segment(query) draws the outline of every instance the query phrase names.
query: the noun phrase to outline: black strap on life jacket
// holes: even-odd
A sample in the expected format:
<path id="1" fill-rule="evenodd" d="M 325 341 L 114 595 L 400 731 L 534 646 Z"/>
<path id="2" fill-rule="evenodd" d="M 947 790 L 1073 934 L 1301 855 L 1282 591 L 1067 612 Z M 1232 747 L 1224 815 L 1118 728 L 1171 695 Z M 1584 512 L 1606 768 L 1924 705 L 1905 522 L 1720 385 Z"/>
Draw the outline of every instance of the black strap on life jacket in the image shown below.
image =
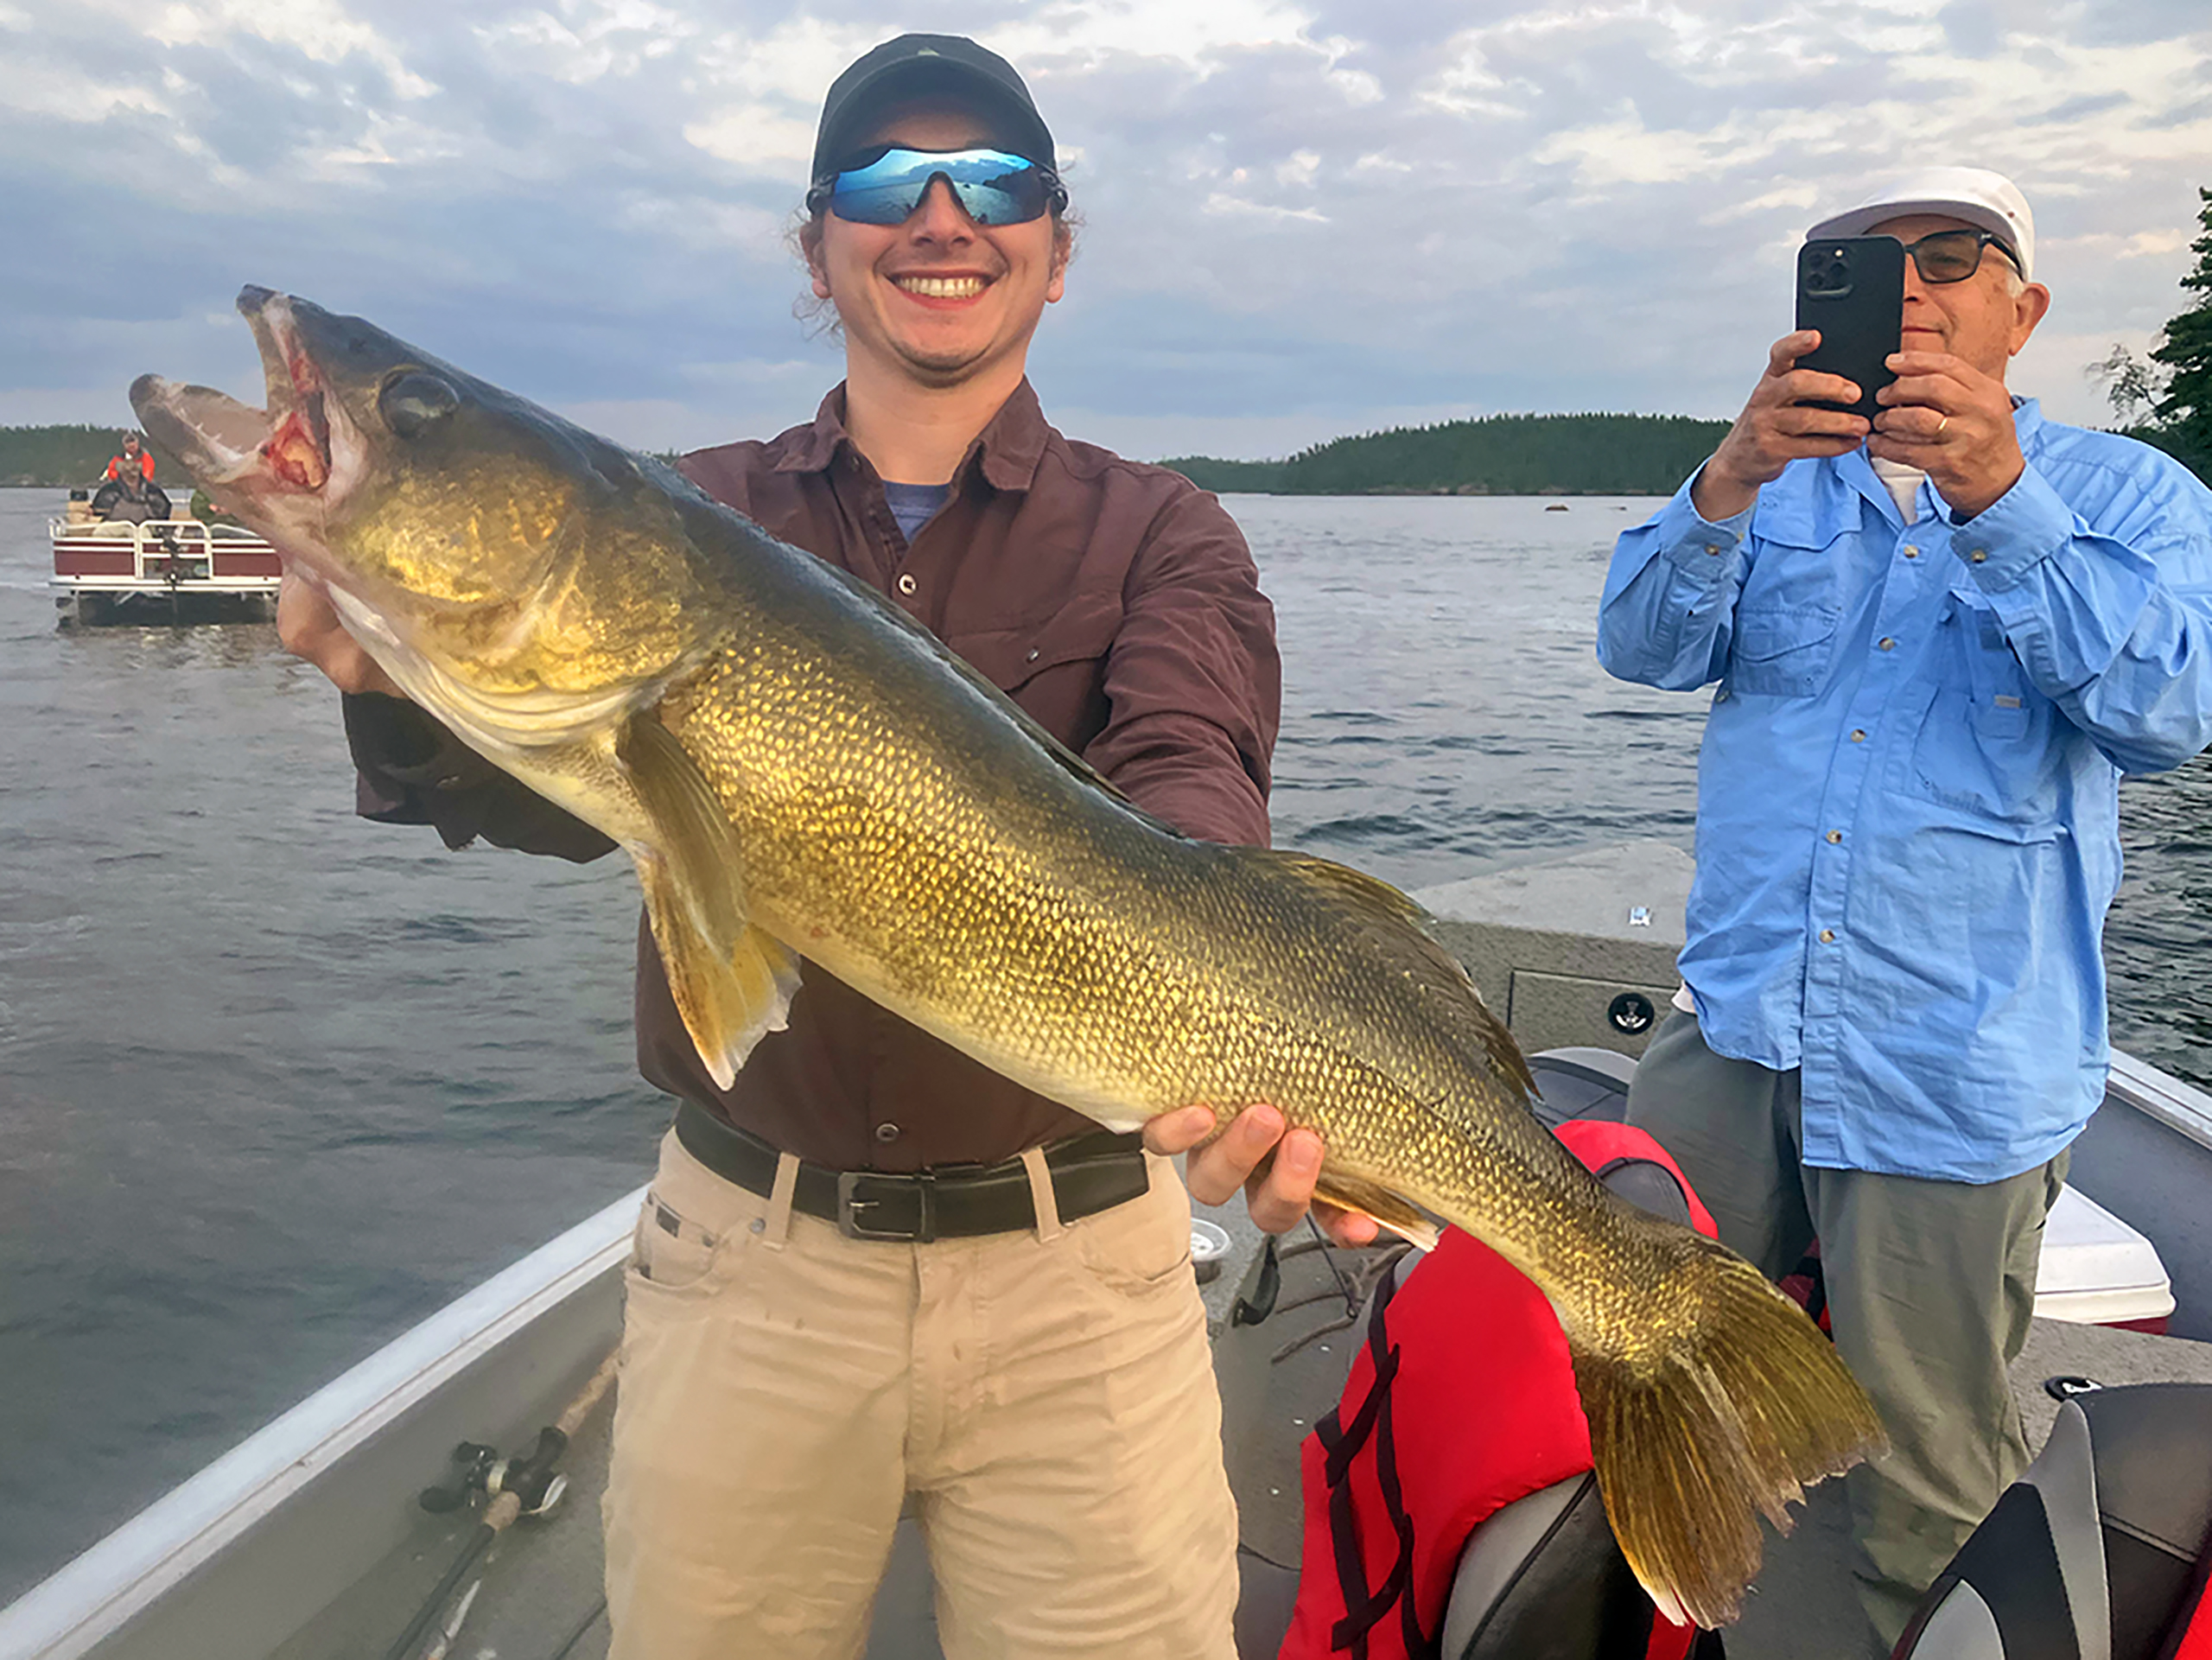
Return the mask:
<path id="1" fill-rule="evenodd" d="M 1366 1338 L 1374 1374 L 1365 1399 L 1348 1426 L 1334 1409 L 1316 1423 L 1315 1433 L 1325 1453 L 1324 1480 L 1330 1491 L 1329 1522 L 1335 1566 L 1346 1614 L 1332 1626 L 1332 1650 L 1350 1650 L 1353 1660 L 1366 1660 L 1368 1633 L 1396 1606 L 1406 1652 L 1415 1660 L 1440 1660 L 1440 1634 L 1423 1633 L 1411 1589 L 1414 1531 L 1401 1487 L 1390 1403 L 1391 1388 L 1399 1368 L 1400 1350 L 1389 1343 L 1385 1313 L 1395 1289 L 1395 1275 L 1389 1275 L 1377 1288 Z M 1353 1460 L 1371 1443 L 1377 1485 L 1398 1543 L 1395 1561 L 1379 1587 L 1368 1586 L 1350 1479 Z"/>

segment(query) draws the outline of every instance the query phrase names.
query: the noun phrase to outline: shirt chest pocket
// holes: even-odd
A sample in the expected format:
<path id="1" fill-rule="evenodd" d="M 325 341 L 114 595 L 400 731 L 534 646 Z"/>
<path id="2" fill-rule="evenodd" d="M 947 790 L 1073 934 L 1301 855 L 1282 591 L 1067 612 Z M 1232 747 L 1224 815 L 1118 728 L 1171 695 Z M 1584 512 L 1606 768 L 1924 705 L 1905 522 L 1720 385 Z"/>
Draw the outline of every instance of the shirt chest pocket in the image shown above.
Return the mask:
<path id="1" fill-rule="evenodd" d="M 1040 622 L 948 633 L 946 645 L 1059 739 L 1079 751 L 1103 727 L 1106 717 L 1104 665 L 1122 623 L 1122 613 L 1117 601 L 1078 599 Z"/>
<path id="2" fill-rule="evenodd" d="M 1759 549 L 1736 605 L 1726 677 L 1732 693 L 1783 697 L 1808 697 L 1825 688 L 1833 665 L 1840 621 L 1849 607 L 1851 561 L 1840 525 L 1787 517 L 1758 524 Z"/>
<path id="3" fill-rule="evenodd" d="M 1810 607 L 1744 607 L 1737 612 L 1727 677 L 1731 689 L 1739 694 L 1799 697 L 1814 696 L 1825 684 L 1831 666 L 1841 613 L 1837 610 Z"/>
<path id="4" fill-rule="evenodd" d="M 2063 762 L 2054 706 L 2031 685 L 1993 612 L 1971 597 L 1953 594 L 1938 623 L 1923 706 L 1904 780 L 1908 792 L 1965 811 L 1984 826 L 2037 839 L 2053 831 L 2058 821 Z"/>

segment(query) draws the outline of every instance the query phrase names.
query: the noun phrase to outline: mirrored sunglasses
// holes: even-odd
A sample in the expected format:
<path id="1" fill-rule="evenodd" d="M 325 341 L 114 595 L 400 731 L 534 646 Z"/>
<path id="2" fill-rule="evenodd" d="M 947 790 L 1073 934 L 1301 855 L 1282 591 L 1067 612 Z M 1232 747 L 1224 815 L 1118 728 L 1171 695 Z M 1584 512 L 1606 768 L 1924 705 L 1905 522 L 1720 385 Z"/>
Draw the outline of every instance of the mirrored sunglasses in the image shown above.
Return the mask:
<path id="1" fill-rule="evenodd" d="M 849 222 L 881 226 L 903 224 L 920 206 L 932 181 L 944 177 L 965 213 L 980 226 L 1001 226 L 1028 222 L 1067 205 L 1066 192 L 1053 170 L 1026 158 L 988 148 L 938 153 L 889 147 L 855 156 L 831 178 L 817 182 L 807 194 L 808 211 L 817 211 L 826 202 L 831 213 Z"/>
<path id="2" fill-rule="evenodd" d="M 1985 247 L 1994 246 L 2018 270 L 2018 258 L 1999 237 L 1986 230 L 1958 230 L 1932 233 L 1904 245 L 1926 284 L 1941 285 L 1963 281 L 1977 273 Z"/>

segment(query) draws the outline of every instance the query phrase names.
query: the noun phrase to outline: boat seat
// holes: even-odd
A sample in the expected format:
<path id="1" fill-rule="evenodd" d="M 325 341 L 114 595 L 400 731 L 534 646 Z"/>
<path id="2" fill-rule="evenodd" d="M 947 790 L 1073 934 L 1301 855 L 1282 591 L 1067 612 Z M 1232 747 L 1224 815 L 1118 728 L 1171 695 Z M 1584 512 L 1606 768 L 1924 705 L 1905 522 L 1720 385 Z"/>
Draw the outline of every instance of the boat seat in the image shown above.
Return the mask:
<path id="1" fill-rule="evenodd" d="M 1604 1049 L 1570 1046 L 1545 1051 L 1527 1058 L 1539 1092 L 1534 1106 L 1540 1119 L 1553 1129 L 1568 1119 L 1599 1119 L 1618 1122 L 1624 1117 L 1627 1093 L 1637 1065 L 1636 1059 Z"/>
<path id="2" fill-rule="evenodd" d="M 1226 1458 L 1240 1512 L 1240 1595 L 1235 1638 L 1240 1660 L 1274 1660 L 1288 1629 L 1297 1593 L 1302 1527 L 1298 1448 L 1306 1428 L 1336 1405 L 1382 1282 L 1404 1283 L 1427 1258 L 1394 1242 L 1358 1251 L 1285 1250 L 1274 1306 L 1258 1321 L 1232 1322 L 1216 1341 L 1217 1371 L 1223 1386 Z M 1650 1638 L 1653 1610 L 1614 1541 L 1593 1475 L 1586 1471 L 1503 1507 L 1477 1526 L 1463 1549 L 1445 1608 L 1439 1660 L 1521 1660 L 1540 1655 L 1562 1660 L 1643 1660 Z M 1671 1173 L 1654 1161 L 1625 1158 L 1595 1173 L 1622 1198 L 1686 1226 L 1691 1222 L 1688 1201 Z M 1376 1285 L 1355 1315 L 1338 1294 L 1334 1273 Z M 1718 1660 L 1723 1650 L 1717 1634 L 1699 1633 L 1694 1660 Z M 1255 1262 L 1246 1294 L 1260 1275 Z"/>
<path id="3" fill-rule="evenodd" d="M 1642 1657 L 1649 1643 L 1654 1611 L 1614 1540 L 1593 1474 L 1587 1471 L 1507 1505 L 1479 1524 L 1467 1540 L 1450 1593 L 1440 1647 L 1440 1660 L 1503 1660 L 1537 1655 L 1582 1657 Z M 1656 1161 L 1628 1158 L 1596 1173 L 1620 1197 L 1682 1226 L 1691 1225 L 1688 1199 L 1671 1173 Z M 1719 1660 L 1722 1640 L 1714 1633 L 1700 1633 L 1695 1660 Z"/>
<path id="4" fill-rule="evenodd" d="M 1522 1660 L 1534 1656 L 1558 1656 L 1577 1660 L 1639 1660 L 1649 1652 L 1655 1612 L 1613 1538 L 1593 1473 L 1586 1472 L 1510 1504 L 1483 1522 L 1468 1539 L 1450 1594 L 1439 1650 L 1440 1660 Z M 1694 1660 L 1719 1660 L 1723 1651 L 1719 1634 L 1700 1631 L 1689 1652 Z"/>
<path id="5" fill-rule="evenodd" d="M 2186 1619 L 2212 1540 L 2212 1384 L 2160 1383 L 2093 1390 L 2065 1402 L 2043 1452 L 2000 1499 L 1921 1602 L 1891 1660 L 2161 1660 Z"/>

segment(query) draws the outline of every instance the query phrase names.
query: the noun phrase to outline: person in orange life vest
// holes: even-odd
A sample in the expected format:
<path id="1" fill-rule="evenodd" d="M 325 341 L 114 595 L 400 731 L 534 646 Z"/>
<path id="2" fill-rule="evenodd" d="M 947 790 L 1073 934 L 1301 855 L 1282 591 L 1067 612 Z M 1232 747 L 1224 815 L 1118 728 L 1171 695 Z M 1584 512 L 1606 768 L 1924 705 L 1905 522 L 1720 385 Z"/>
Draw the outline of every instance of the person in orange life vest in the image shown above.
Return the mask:
<path id="1" fill-rule="evenodd" d="M 143 448 L 139 435 L 135 431 L 125 434 L 122 451 L 110 460 L 103 474 L 104 480 L 132 481 L 125 475 L 135 473 L 140 480 L 150 482 L 155 476 L 156 464 L 153 455 Z"/>

